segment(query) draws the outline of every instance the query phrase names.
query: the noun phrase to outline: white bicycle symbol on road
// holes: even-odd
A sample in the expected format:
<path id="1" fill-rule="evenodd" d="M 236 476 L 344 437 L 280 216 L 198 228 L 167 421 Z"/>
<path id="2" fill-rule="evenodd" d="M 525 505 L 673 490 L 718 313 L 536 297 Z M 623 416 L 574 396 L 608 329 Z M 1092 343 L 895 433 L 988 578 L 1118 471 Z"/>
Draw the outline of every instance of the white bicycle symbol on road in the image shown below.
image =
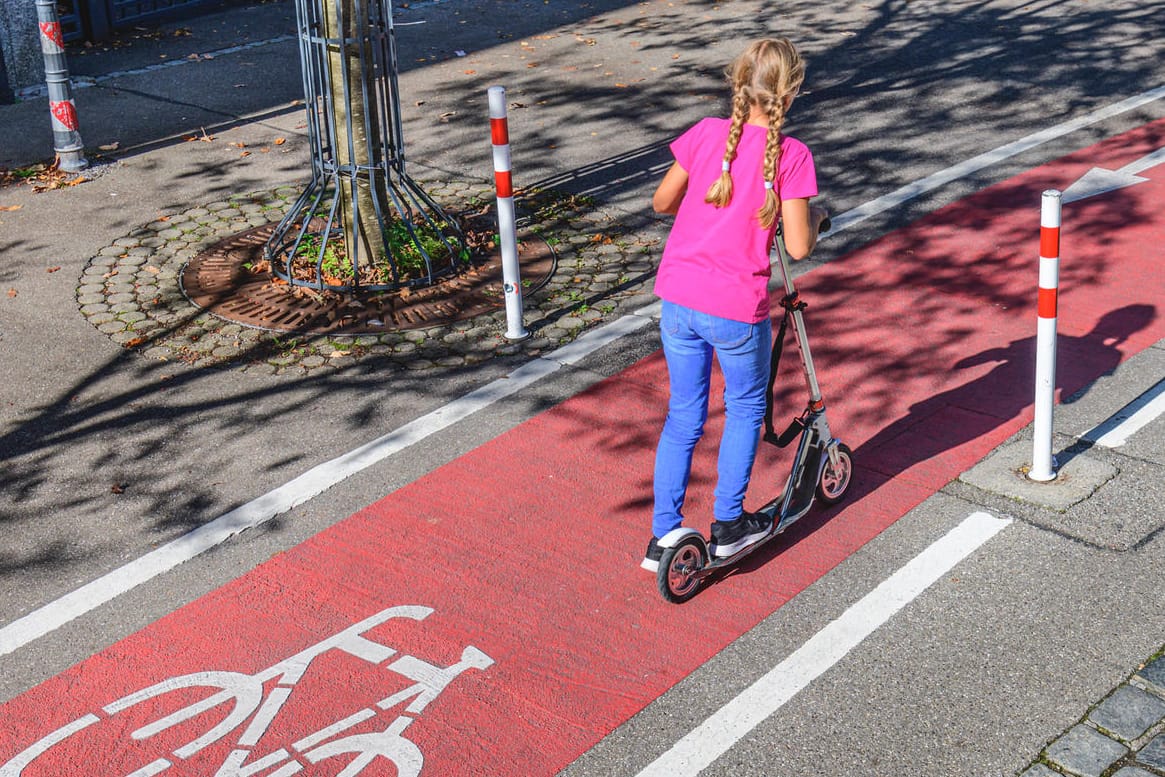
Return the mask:
<path id="1" fill-rule="evenodd" d="M 380 758 L 393 763 L 400 777 L 417 777 L 425 761 L 419 748 L 402 733 L 453 680 L 469 669 L 485 670 L 495 661 L 473 646 L 465 647 L 457 664 L 443 668 L 409 655 L 401 655 L 387 664 L 399 651 L 363 636 L 369 630 L 395 617 L 423 621 L 434 609 L 422 606 L 396 606 L 382 611 L 262 671 L 251 675 L 230 671 L 204 671 L 171 678 L 121 698 L 46 735 L 0 767 L 0 777 L 21 777 L 28 765 L 80 732 L 166 694 L 196 688 L 210 689 L 212 694 L 132 731 L 133 740 L 145 740 L 222 705 L 234 705 L 217 725 L 167 754 L 131 772 L 126 777 L 153 777 L 241 729 L 242 733 L 213 777 L 252 777 L 263 772 L 265 777 L 291 777 L 307 767 L 330 759 L 347 760 L 335 777 L 355 777 Z M 414 681 L 412 685 L 271 753 L 259 755 L 256 748 L 314 659 L 334 649 Z M 344 735 L 349 730 L 407 702 L 407 707 L 382 730 Z M 92 775 L 93 764 L 74 765 Z M 270 692 L 263 687 L 275 680 Z"/>

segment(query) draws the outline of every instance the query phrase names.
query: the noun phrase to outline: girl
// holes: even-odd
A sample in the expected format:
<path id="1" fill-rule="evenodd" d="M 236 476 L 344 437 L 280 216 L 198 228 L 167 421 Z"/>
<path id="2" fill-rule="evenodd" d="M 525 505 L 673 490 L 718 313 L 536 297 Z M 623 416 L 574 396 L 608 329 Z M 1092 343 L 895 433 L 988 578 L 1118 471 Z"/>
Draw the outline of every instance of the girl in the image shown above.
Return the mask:
<path id="1" fill-rule="evenodd" d="M 676 217 L 661 259 L 654 290 L 662 300 L 661 338 L 669 375 L 670 396 L 667 417 L 656 451 L 652 534 L 642 566 L 656 572 L 662 551 L 656 540 L 680 525 L 693 451 L 707 420 L 712 356 L 715 352 L 724 377 L 725 425 L 718 454 L 718 476 L 714 497 L 711 551 L 717 557 L 729 556 L 768 534 L 771 521 L 763 515 L 743 512 L 743 500 L 749 481 L 764 417 L 772 335 L 767 284 L 771 273 L 769 255 L 779 217 L 790 256 L 801 260 L 812 252 L 825 211 L 808 203 L 817 193 L 814 163 L 806 145 L 781 133 L 785 117 L 804 79 L 804 65 L 794 46 L 786 39 L 764 39 L 751 44 L 728 69 L 733 93 L 731 119 L 705 118 L 670 145 L 676 160 L 653 195 L 654 211 Z"/>

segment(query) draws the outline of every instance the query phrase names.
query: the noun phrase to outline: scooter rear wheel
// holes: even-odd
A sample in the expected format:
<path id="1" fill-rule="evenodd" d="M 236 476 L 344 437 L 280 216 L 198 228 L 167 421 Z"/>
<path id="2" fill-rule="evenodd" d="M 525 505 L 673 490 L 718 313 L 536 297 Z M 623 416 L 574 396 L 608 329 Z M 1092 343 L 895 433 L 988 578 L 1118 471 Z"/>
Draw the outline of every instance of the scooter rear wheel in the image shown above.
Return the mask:
<path id="1" fill-rule="evenodd" d="M 837 463 L 835 467 L 826 453 L 824 463 L 816 492 L 818 499 L 828 505 L 836 504 L 842 500 L 852 481 L 853 469 L 853 459 L 851 450 L 844 444 L 839 444 L 837 451 Z"/>
<path id="2" fill-rule="evenodd" d="M 665 600 L 674 603 L 682 603 L 694 596 L 698 589 L 700 582 L 697 574 L 706 564 L 705 550 L 702 542 L 694 537 L 688 537 L 673 547 L 664 549 L 661 558 L 657 574 L 657 582 L 659 590 Z"/>

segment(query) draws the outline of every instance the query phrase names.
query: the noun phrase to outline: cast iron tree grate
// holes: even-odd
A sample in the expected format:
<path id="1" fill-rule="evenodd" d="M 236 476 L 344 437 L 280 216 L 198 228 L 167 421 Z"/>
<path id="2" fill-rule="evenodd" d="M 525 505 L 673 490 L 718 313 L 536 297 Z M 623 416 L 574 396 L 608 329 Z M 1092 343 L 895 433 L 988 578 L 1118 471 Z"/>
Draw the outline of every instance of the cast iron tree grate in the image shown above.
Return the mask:
<path id="1" fill-rule="evenodd" d="M 265 256 L 274 275 L 292 285 L 345 293 L 377 292 L 424 287 L 469 268 L 470 251 L 461 227 L 406 173 L 391 2 L 387 0 L 296 0 L 297 16 L 312 167 L 311 182 L 266 242 Z"/>

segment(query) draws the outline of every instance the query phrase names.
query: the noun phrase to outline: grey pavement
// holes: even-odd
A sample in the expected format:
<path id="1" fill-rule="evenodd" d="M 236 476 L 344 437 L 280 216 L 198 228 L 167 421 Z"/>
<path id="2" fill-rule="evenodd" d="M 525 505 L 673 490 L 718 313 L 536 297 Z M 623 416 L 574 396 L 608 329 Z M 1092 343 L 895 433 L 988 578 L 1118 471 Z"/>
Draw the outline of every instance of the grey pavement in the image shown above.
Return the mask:
<path id="1" fill-rule="evenodd" d="M 666 139 L 718 103 L 721 69 L 767 4 L 509 3 L 501 19 L 493 2 L 414 2 L 399 13 L 405 134 L 412 174 L 450 199 L 488 198 L 491 180 L 484 88 L 507 85 L 517 185 L 563 194 L 560 207 L 524 213 L 558 258 L 554 278 L 528 299 L 529 340 L 507 342 L 501 312 L 380 335 L 292 338 L 237 326 L 192 307 L 176 286 L 182 265 L 217 241 L 276 219 L 309 174 L 293 5 L 282 0 L 240 7 L 160 27 L 109 45 L 69 51 L 81 129 L 92 163 L 82 183 L 39 193 L 29 183 L 0 187 L 0 357 L 3 361 L 0 523 L 11 537 L 0 552 L 0 622 L 6 623 L 388 429 L 394 429 L 542 354 L 650 304 L 650 276 L 666 226 L 643 207 L 667 161 Z M 958 11 L 932 4 L 792 4 L 790 24 L 814 66 L 796 120 L 815 127 L 828 204 L 835 214 L 1004 142 L 1165 82 L 1165 20 L 1146 2 L 1036 9 L 1018 0 Z M 1080 637 L 1056 643 L 1090 669 L 1080 691 L 1035 713 L 1007 759 L 1025 776 L 1136 777 L 1165 774 L 1165 639 L 1160 592 L 1165 425 L 1156 422 L 1117 450 L 1094 444 L 1096 425 L 1157 390 L 1165 371 L 1165 343 L 1157 343 L 1057 407 L 1056 448 L 1064 477 L 1035 486 L 1018 474 L 1032 442 L 1027 428 L 942 490 L 936 511 L 974 504 L 1021 520 L 1032 554 L 1060 552 L 1098 580 L 1072 580 Z M 99 614 L 68 628 L 50 648 L 17 652 L 0 686 L 0 698 L 9 698 L 296 541 L 655 349 L 650 333 L 610 346 L 558 385 L 473 428 L 459 428 L 345 493 L 329 494 L 263 531 L 251 553 L 223 551 L 221 570 L 187 569 L 182 586 L 117 615 Z M 1008 160 L 868 221 L 832 242 L 823 262 L 977 189 L 1105 137 L 1165 115 L 1161 101 Z M 53 156 L 46 100 L 33 93 L 16 105 L 0 106 L 0 167 L 16 171 Z M 636 721 L 567 771 L 579 774 L 619 774 L 619 754 L 635 748 Z M 1126 640 L 1101 634 L 1118 584 L 1133 598 L 1120 612 L 1144 614 Z M 1060 687 L 1033 669 L 1005 694 L 1029 709 Z M 781 611 L 793 623 L 831 590 L 827 585 Z M 1010 569 L 1039 602 L 1038 576 L 1020 556 Z M 877 703 L 889 705 L 913 691 L 883 687 Z M 665 720 L 691 713 L 659 702 Z M 896 527 L 908 545 L 918 518 Z M 806 698 L 805 719 L 829 717 Z M 1038 623 L 1041 635 L 1058 631 L 1058 623 Z"/>

